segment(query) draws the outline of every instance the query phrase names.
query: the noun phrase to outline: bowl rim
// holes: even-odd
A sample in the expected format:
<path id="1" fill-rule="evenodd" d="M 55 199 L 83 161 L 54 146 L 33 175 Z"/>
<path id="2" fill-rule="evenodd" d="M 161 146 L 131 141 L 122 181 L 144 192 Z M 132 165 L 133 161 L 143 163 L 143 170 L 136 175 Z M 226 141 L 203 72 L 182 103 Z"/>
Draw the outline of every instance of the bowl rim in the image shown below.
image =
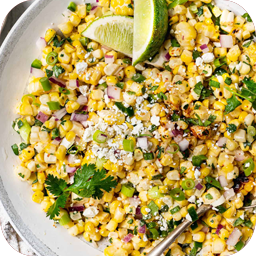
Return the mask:
<path id="1" fill-rule="evenodd" d="M 15 229 L 15 230 L 19 235 L 33 250 L 38 256 L 60 256 L 54 252 L 46 245 L 35 235 L 31 231 L 26 225 L 17 212 L 8 196 L 8 194 L 4 187 L 2 179 L 0 174 L 0 204 L 5 212 L 7 213 L 10 222 Z M 5 65 L 8 61 L 13 50 L 18 42 L 17 38 L 20 38 L 25 31 L 27 27 L 37 16 L 44 8 L 54 0 L 35 0 L 21 16 L 14 25 L 8 34 L 0 48 L 0 79 L 3 75 Z M 227 4 L 229 2 L 238 5 L 245 10 L 242 6 L 231 0 L 217 0 L 214 2 L 222 2 Z M 22 1 L 25 2 L 25 0 Z"/>
<path id="2" fill-rule="evenodd" d="M 31 231 L 22 220 L 17 211 L 14 207 L 4 187 L 3 182 L 0 175 L 0 203 L 7 214 L 9 218 L 10 222 L 13 226 L 22 239 L 33 249 L 38 256 L 56 256 L 58 255 L 54 252 L 46 245 L 35 235 Z M 2 78 L 5 67 L 5 65 L 8 61 L 13 50 L 18 42 L 17 38 L 20 38 L 25 31 L 27 27 L 35 18 L 52 0 L 37 0 L 33 2 L 17 21 L 5 39 L 0 49 L 0 76 Z"/>

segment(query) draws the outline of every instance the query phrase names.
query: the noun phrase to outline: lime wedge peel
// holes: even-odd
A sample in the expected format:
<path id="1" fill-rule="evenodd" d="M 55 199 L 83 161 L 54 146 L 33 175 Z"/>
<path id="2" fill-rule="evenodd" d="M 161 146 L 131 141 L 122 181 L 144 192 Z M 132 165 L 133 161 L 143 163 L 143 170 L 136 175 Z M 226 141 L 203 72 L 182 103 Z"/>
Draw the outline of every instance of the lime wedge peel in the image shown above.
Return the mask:
<path id="1" fill-rule="evenodd" d="M 147 60 L 158 52 L 165 39 L 167 33 L 168 27 L 168 12 L 167 5 L 165 0 L 136 0 L 135 3 L 134 26 L 134 31 L 133 54 L 133 66 L 139 63 Z"/>
<path id="2" fill-rule="evenodd" d="M 133 17 L 118 15 L 110 15 L 108 16 L 104 16 L 93 21 L 82 33 L 83 36 L 89 38 L 124 54 L 132 57 L 133 47 L 133 39 L 134 21 Z"/>

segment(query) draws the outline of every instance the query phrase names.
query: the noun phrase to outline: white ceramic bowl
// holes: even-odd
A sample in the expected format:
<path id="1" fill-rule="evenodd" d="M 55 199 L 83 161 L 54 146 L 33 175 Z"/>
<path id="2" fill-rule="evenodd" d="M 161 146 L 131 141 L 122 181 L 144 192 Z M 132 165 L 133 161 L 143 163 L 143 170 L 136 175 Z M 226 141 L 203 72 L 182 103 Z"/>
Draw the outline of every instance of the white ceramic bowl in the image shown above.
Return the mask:
<path id="1" fill-rule="evenodd" d="M 48 220 L 45 214 L 41 209 L 40 205 L 36 205 L 31 199 L 32 193 L 30 186 L 26 183 L 21 182 L 14 174 L 13 169 L 18 162 L 11 149 L 11 145 L 20 140 L 19 136 L 11 127 L 12 121 L 17 117 L 15 113 L 15 107 L 21 98 L 25 89 L 29 76 L 29 68 L 32 62 L 40 53 L 35 44 L 36 40 L 45 33 L 46 29 L 62 22 L 63 18 L 61 14 L 67 7 L 70 0 L 36 0 L 18 21 L 5 41 L 0 51 L 0 106 L 1 114 L 0 137 L 1 141 L 0 150 L 0 160 L 1 164 L 0 173 L 0 199 L 10 218 L 12 223 L 21 236 L 31 245 L 38 255 L 45 256 L 67 256 L 71 255 L 80 256 L 88 255 L 92 256 L 103 255 L 100 251 L 87 244 L 81 240 L 70 236 L 66 230 L 60 227 L 56 228 L 53 227 L 53 222 Z M 231 2 L 220 0 L 216 0 L 217 4 L 222 8 L 227 8 L 234 11 L 237 15 L 245 13 L 243 8 Z M 82 0 L 78 0 L 77 3 L 82 3 Z"/>

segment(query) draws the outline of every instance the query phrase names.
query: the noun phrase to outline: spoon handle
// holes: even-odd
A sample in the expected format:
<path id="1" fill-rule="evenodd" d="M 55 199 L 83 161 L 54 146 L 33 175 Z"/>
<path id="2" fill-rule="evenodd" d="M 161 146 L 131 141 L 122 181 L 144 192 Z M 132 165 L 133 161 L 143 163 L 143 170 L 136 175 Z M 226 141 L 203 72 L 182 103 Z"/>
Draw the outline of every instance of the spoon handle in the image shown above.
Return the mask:
<path id="1" fill-rule="evenodd" d="M 184 221 L 175 229 L 162 241 L 149 253 L 148 252 L 147 256 L 161 256 L 165 250 L 167 250 L 171 245 L 185 230 L 191 226 L 193 222 L 190 221 L 186 219 L 185 221 Z M 197 209 L 197 214 L 199 218 L 204 215 L 207 211 L 211 209 L 211 206 L 209 205 L 203 205 Z"/>

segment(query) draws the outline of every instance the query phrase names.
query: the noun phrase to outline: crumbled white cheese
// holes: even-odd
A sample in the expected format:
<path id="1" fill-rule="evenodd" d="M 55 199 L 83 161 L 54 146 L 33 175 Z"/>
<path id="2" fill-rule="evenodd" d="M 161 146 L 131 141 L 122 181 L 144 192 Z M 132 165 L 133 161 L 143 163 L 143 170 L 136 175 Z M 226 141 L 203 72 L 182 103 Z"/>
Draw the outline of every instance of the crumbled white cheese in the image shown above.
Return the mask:
<path id="1" fill-rule="evenodd" d="M 242 62 L 241 62 L 237 65 L 236 66 L 237 71 L 239 71 L 242 65 Z"/>
<path id="2" fill-rule="evenodd" d="M 206 53 L 204 54 L 203 54 L 202 58 L 205 64 L 206 63 L 210 63 L 214 61 L 215 57 L 213 53 Z"/>
<path id="3" fill-rule="evenodd" d="M 80 86 L 79 89 L 83 96 L 87 96 L 88 94 L 89 87 L 86 85 L 82 86 Z"/>
<path id="4" fill-rule="evenodd" d="M 161 125 L 160 124 L 160 117 L 155 115 L 154 114 L 151 118 L 151 123 L 157 126 Z"/>
<path id="5" fill-rule="evenodd" d="M 196 60 L 196 66 L 202 66 L 203 62 L 203 59 L 200 57 L 199 56 Z"/>
<path id="6" fill-rule="evenodd" d="M 200 171 L 196 169 L 194 174 L 196 179 L 199 179 L 200 175 L 201 177 L 201 172 Z"/>
<path id="7" fill-rule="evenodd" d="M 192 196 L 188 199 L 189 202 L 194 203 L 195 203 L 196 197 L 194 195 Z"/>
<path id="8" fill-rule="evenodd" d="M 84 216 L 87 217 L 94 217 L 99 213 L 99 209 L 98 211 L 97 207 L 91 206 L 93 207 L 88 207 L 83 213 Z"/>
<path id="9" fill-rule="evenodd" d="M 78 62 L 76 65 L 76 69 L 78 75 L 79 73 L 79 75 L 84 73 L 87 69 L 88 68 L 88 64 L 87 63 L 83 61 L 84 62 Z"/>

